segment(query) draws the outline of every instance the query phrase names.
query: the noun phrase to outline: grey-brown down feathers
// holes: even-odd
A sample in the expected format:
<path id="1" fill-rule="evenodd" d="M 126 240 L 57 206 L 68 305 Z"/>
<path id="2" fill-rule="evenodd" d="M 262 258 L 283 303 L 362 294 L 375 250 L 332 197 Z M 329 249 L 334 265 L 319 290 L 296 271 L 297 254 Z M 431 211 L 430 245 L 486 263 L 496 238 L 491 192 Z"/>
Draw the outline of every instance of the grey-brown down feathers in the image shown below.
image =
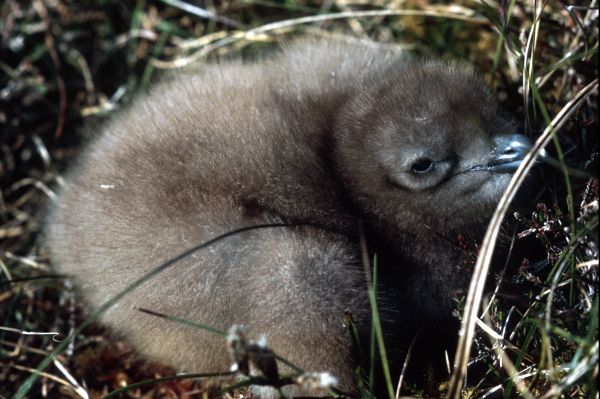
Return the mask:
<path id="1" fill-rule="evenodd" d="M 337 374 L 344 389 L 354 390 L 354 369 L 350 337 L 344 325 L 344 311 L 350 311 L 361 328 L 368 332 L 370 313 L 357 236 L 357 219 L 364 220 L 371 248 L 386 254 L 381 268 L 394 277 L 382 292 L 384 318 L 401 320 L 403 336 L 410 337 L 420 323 L 449 315 L 452 291 L 464 281 L 456 272 L 461 252 L 437 236 L 481 231 L 509 177 L 487 171 L 467 171 L 472 165 L 487 164 L 494 150 L 493 135 L 512 133 L 510 125 L 499 116 L 490 93 L 469 69 L 451 64 L 407 62 L 402 55 L 373 46 L 331 42 L 305 42 L 287 47 L 279 54 L 256 63 L 233 62 L 203 65 L 164 82 L 106 123 L 66 177 L 66 183 L 47 221 L 46 242 L 57 270 L 72 275 L 88 304 L 98 306 L 143 274 L 185 250 L 225 232 L 254 224 L 283 222 L 299 226 L 245 232 L 191 255 L 124 298 L 103 316 L 104 322 L 131 341 L 142 354 L 188 371 L 213 372 L 229 367 L 223 338 L 141 313 L 134 308 L 141 307 L 224 329 L 233 324 L 246 324 L 254 337 L 265 332 L 269 344 L 281 355 L 306 369 Z"/>

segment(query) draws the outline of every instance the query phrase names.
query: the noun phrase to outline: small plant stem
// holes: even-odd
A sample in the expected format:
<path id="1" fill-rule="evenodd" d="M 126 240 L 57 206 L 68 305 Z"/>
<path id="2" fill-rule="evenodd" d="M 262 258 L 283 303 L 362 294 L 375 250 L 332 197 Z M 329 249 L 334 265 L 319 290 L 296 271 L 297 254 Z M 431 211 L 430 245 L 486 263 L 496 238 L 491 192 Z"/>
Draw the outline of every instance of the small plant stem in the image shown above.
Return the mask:
<path id="1" fill-rule="evenodd" d="M 363 222 L 359 219 L 359 234 L 362 259 L 368 291 L 369 300 L 371 307 L 372 316 L 371 341 L 371 374 L 374 375 L 374 337 L 376 338 L 380 354 L 381 364 L 386 382 L 386 386 L 388 393 L 390 399 L 394 399 L 395 397 L 385 346 L 378 309 L 376 293 L 377 277 L 377 256 L 374 256 L 373 269 L 371 273 L 367 244 Z M 371 386 L 373 385 L 371 380 Z"/>
<path id="2" fill-rule="evenodd" d="M 389 366 L 381 325 L 377 302 L 376 292 L 377 276 L 377 258 L 375 255 L 373 263 L 373 283 L 371 287 L 369 287 L 369 296 L 372 312 L 372 320 L 378 345 L 381 362 L 386 383 L 386 386 L 388 393 L 390 399 L 395 399 L 395 395 L 392 381 Z"/>
<path id="3" fill-rule="evenodd" d="M 552 140 L 555 147 L 563 176 L 567 192 L 567 206 L 569 214 L 570 234 L 575 234 L 575 218 L 573 194 L 569 173 L 569 169 L 566 164 L 563 152 L 556 133 L 556 129 L 552 131 Z M 552 126 L 550 117 L 536 85 L 534 79 L 530 83 L 532 91 L 532 94 L 537 105 L 541 112 L 545 122 L 548 126 Z"/>
<path id="4" fill-rule="evenodd" d="M 142 26 L 144 15 L 143 11 L 146 5 L 146 0 L 137 0 L 133 13 L 131 21 L 130 29 L 130 33 L 137 31 Z M 138 41 L 132 33 L 132 39 L 129 43 L 128 48 L 127 58 L 127 62 L 129 66 L 133 66 L 136 61 L 136 48 Z"/>
<path id="5" fill-rule="evenodd" d="M 140 85 L 141 89 L 145 92 L 147 92 L 149 88 L 150 83 L 155 67 L 153 63 L 149 61 L 146 66 L 143 73 Z M 166 30 L 162 32 L 157 42 L 152 55 L 155 59 L 159 57 L 163 50 L 169 37 L 170 37 L 172 32 L 170 30 Z"/>

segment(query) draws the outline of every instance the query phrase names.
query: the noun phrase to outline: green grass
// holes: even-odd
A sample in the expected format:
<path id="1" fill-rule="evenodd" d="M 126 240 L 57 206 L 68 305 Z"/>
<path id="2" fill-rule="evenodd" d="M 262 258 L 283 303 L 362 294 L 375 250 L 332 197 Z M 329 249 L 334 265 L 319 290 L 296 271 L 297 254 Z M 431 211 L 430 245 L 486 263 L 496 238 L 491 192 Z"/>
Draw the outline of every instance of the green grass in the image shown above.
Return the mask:
<path id="1" fill-rule="evenodd" d="M 252 55 L 258 51 L 298 35 L 346 35 L 403 45 L 412 55 L 468 61 L 479 71 L 529 135 L 537 138 L 561 110 L 597 76 L 598 54 L 597 11 L 563 7 L 558 3 L 461 1 L 453 6 L 408 0 L 399 7 L 387 0 L 372 6 L 349 5 L 345 2 L 293 1 L 239 1 L 196 4 L 209 13 L 185 11 L 178 2 L 87 0 L 76 2 L 3 2 L 1 7 L 0 68 L 0 325 L 9 329 L 0 329 L 0 396 L 10 396 L 19 391 L 35 396 L 46 390 L 49 397 L 60 397 L 84 382 L 92 397 L 122 388 L 122 382 L 142 384 L 134 387 L 149 396 L 213 388 L 183 380 L 165 367 L 137 363 L 125 348 L 82 312 L 75 295 L 61 277 L 53 275 L 45 250 L 37 243 L 47 202 L 51 200 L 65 168 L 92 133 L 84 133 L 82 126 L 102 119 L 152 85 L 164 71 L 214 55 Z M 517 217 L 504 216 L 515 225 L 517 250 L 504 272 L 485 273 L 488 283 L 474 305 L 481 309 L 489 302 L 488 313 L 474 312 L 487 329 L 474 322 L 466 388 L 456 390 L 458 397 L 480 398 L 496 390 L 504 397 L 597 398 L 598 320 L 598 264 L 597 91 L 579 104 L 560 129 L 550 129 L 548 150 L 557 160 L 558 171 L 534 172 L 531 178 L 539 189 Z M 428 397 L 444 397 L 450 377 L 419 386 L 405 382 L 402 393 Z M 372 347 L 363 349 L 372 359 L 385 357 L 383 341 L 374 317 Z M 54 342 L 49 335 L 21 335 L 14 330 L 34 332 L 60 331 L 62 342 Z M 386 375 L 386 391 L 393 397 L 396 383 Z M 64 372 L 57 368 L 50 353 L 64 366 Z"/>

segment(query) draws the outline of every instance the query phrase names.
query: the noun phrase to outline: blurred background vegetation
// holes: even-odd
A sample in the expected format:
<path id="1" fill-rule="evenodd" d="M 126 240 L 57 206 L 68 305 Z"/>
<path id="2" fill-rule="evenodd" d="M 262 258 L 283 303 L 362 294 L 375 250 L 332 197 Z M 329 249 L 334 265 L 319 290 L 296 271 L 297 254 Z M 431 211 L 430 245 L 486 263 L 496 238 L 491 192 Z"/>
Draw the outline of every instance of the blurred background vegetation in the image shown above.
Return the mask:
<path id="1" fill-rule="evenodd" d="M 67 280 L 53 275 L 47 255 L 37 242 L 47 202 L 55 199 L 54 189 L 62 183 L 61 173 L 95 131 L 81 127 L 98 123 L 146 90 L 162 73 L 218 55 L 251 57 L 258 51 L 275 47 L 277 42 L 301 35 L 369 39 L 404 48 L 411 56 L 460 60 L 474 65 L 496 92 L 502 103 L 529 136 L 536 138 L 549 122 L 585 86 L 598 77 L 598 6 L 596 0 L 579 2 L 494 0 L 447 3 L 423 0 L 296 0 L 195 1 L 165 0 L 44 0 L 22 1 L 3 0 L 0 4 L 0 397 L 12 396 L 32 374 L 41 376 L 30 387 L 28 397 L 97 397 L 136 381 L 174 374 L 173 370 L 136 359 L 126 344 L 108 335 L 99 324 L 88 327 L 44 372 L 35 369 L 45 355 L 86 317 Z M 589 173 L 590 178 L 568 178 L 560 171 L 536 171 L 536 187 L 518 214 L 509 216 L 515 229 L 506 234 L 521 250 L 505 256 L 512 259 L 488 277 L 490 284 L 475 343 L 463 398 L 544 397 L 597 398 L 598 350 L 598 265 L 597 90 L 575 111 L 548 150 L 565 166 Z M 210 383 L 191 380 L 178 380 L 148 385 L 124 393 L 122 397 L 194 397 L 215 389 Z M 448 379 L 435 376 L 423 384 L 404 383 L 403 393 L 424 397 L 444 397 Z M 457 293 L 457 319 L 461 316 L 463 293 Z M 477 248 L 465 243 L 465 250 L 476 253 Z"/>

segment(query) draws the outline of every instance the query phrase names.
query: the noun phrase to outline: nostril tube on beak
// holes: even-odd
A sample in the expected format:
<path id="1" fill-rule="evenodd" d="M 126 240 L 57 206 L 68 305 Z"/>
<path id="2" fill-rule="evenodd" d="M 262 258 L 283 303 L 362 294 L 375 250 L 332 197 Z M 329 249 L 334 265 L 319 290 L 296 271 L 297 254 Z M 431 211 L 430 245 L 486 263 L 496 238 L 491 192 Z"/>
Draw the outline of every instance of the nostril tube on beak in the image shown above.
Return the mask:
<path id="1" fill-rule="evenodd" d="M 498 135 L 493 137 L 494 145 L 494 151 L 487 167 L 474 169 L 491 171 L 497 173 L 512 173 L 518 168 L 526 155 L 534 145 L 528 137 L 518 134 L 512 135 Z M 560 162 L 548 155 L 548 154 L 543 148 L 539 154 L 538 161 L 542 162 L 557 169 L 562 170 L 566 169 L 568 174 L 573 177 L 583 179 L 588 179 L 593 176 L 589 173 L 568 167 L 560 164 Z"/>
<path id="2" fill-rule="evenodd" d="M 510 173 L 517 169 L 527 153 L 532 147 L 532 142 L 528 137 L 518 134 L 513 134 L 511 135 L 498 135 L 493 137 L 494 145 L 494 149 L 493 156 L 489 164 L 490 170 L 497 172 L 503 172 Z"/>

